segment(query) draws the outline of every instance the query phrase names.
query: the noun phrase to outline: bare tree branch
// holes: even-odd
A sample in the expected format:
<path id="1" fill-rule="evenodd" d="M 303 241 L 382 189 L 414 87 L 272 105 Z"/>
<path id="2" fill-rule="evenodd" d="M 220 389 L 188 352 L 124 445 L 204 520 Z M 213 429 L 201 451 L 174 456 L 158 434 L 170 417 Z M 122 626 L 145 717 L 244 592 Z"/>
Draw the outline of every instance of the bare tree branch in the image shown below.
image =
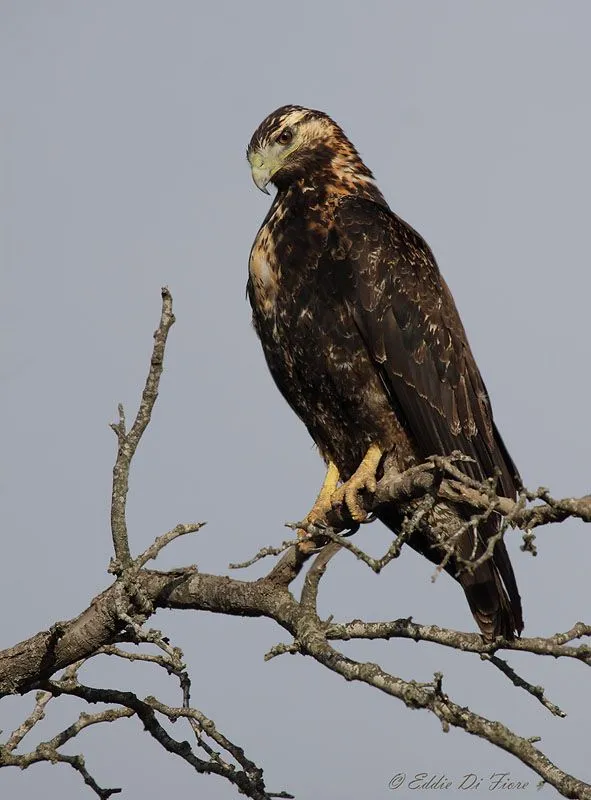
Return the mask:
<path id="1" fill-rule="evenodd" d="M 141 438 L 151 419 L 151 415 L 158 395 L 159 384 L 163 369 L 163 360 L 168 334 L 175 320 L 172 308 L 172 296 L 165 286 L 162 290 L 162 308 L 160 322 L 154 334 L 154 343 L 150 366 L 137 415 L 130 431 L 127 432 L 123 406 L 119 404 L 119 421 L 111 426 L 117 435 L 118 443 L 118 452 L 113 474 L 111 509 L 111 528 L 115 553 L 114 572 L 127 566 L 131 559 L 126 518 L 126 505 L 129 486 L 129 473 L 131 462 Z"/>
<path id="2" fill-rule="evenodd" d="M 84 781 L 101 800 L 106 800 L 114 794 L 121 792 L 120 788 L 102 789 L 87 770 L 83 756 L 62 754 L 58 749 L 73 739 L 85 729 L 91 726 L 133 716 L 134 712 L 130 709 L 111 709 L 94 714 L 81 713 L 76 721 L 49 740 L 41 743 L 33 750 L 27 753 L 15 754 L 14 751 L 25 737 L 40 720 L 44 718 L 45 707 L 54 695 L 50 692 L 38 692 L 34 710 L 11 736 L 4 746 L 0 746 L 0 767 L 13 766 L 24 769 L 41 762 L 68 764 L 80 774 Z"/>
<path id="3" fill-rule="evenodd" d="M 116 578 L 83 612 L 0 653 L 0 696 L 40 690 L 33 710 L 0 747 L 0 765 L 25 768 L 40 761 L 69 764 L 101 799 L 121 790 L 101 788 L 87 770 L 83 757 L 62 754 L 60 748 L 91 726 L 136 716 L 154 739 L 167 751 L 187 762 L 200 774 L 218 774 L 254 800 L 291 796 L 267 791 L 261 769 L 206 716 L 191 705 L 191 683 L 181 652 L 161 631 L 144 627 L 157 608 L 211 612 L 244 617 L 266 617 L 288 633 L 293 643 L 275 645 L 266 656 L 266 660 L 285 653 L 304 654 L 347 680 L 362 682 L 412 708 L 424 709 L 437 716 L 444 728 L 458 727 L 517 757 L 564 796 L 591 799 L 591 786 L 564 772 L 534 746 L 534 737 L 525 737 L 454 702 L 443 690 L 443 676 L 437 672 L 432 682 L 407 681 L 385 671 L 377 664 L 357 661 L 338 651 L 330 642 L 358 639 L 413 639 L 479 655 L 557 717 L 565 713 L 547 699 L 543 688 L 523 678 L 497 653 L 517 651 L 558 658 L 571 658 L 591 666 L 591 646 L 571 642 L 591 635 L 591 626 L 580 621 L 568 631 L 549 636 L 485 642 L 480 635 L 418 624 L 409 619 L 379 622 L 321 620 L 317 611 L 318 589 L 330 561 L 339 550 L 345 549 L 378 572 L 400 555 L 402 545 L 425 520 L 436 501 L 459 503 L 474 510 L 470 525 L 493 513 L 503 518 L 499 539 L 512 527 L 522 530 L 525 549 L 535 553 L 534 528 L 571 517 L 591 522 L 591 497 L 554 499 L 545 488 L 532 492 L 523 489 L 517 502 L 497 495 L 494 479 L 480 483 L 466 476 L 460 467 L 466 456 L 434 457 L 401 473 L 389 470 L 378 483 L 375 493 L 359 499 L 370 515 L 384 504 L 397 504 L 404 513 L 400 532 L 380 559 L 371 558 L 351 541 L 350 535 L 356 528 L 343 507 L 329 513 L 326 526 L 306 526 L 309 547 L 303 548 L 299 538 L 262 548 L 252 559 L 234 567 L 246 567 L 267 556 L 282 556 L 265 577 L 250 581 L 200 573 L 195 565 L 162 572 L 145 567 L 179 537 L 200 530 L 203 523 L 182 523 L 160 536 L 139 556 L 132 557 L 126 519 L 130 467 L 139 442 L 150 421 L 159 388 L 168 333 L 174 321 L 170 292 L 162 289 L 162 307 L 147 378 L 137 415 L 129 433 L 121 405 L 118 422 L 112 426 L 118 436 L 118 451 L 113 473 L 111 528 L 115 557 L 109 569 Z M 178 680 L 183 702 L 176 707 L 152 697 L 139 698 L 135 693 L 84 685 L 77 676 L 84 661 L 99 655 L 150 663 Z M 106 703 L 110 707 L 93 714 L 81 713 L 75 722 L 28 753 L 17 752 L 26 736 L 44 716 L 48 702 L 65 694 L 88 703 Z M 194 742 L 173 738 L 166 727 L 180 721 L 188 725 Z M 291 583 L 313 557 L 298 601 L 288 589 Z M 158 654 L 123 650 L 121 643 L 157 647 Z M 494 542 L 478 560 L 464 561 L 463 568 L 470 569 L 492 554 Z M 450 556 L 457 532 L 449 531 Z"/>
<path id="4" fill-rule="evenodd" d="M 16 749 L 23 739 L 33 728 L 37 723 L 45 717 L 45 707 L 52 698 L 51 694 L 47 692 L 37 692 L 35 700 L 35 707 L 31 713 L 13 733 L 2 748 L 2 752 L 4 756 L 12 752 Z"/>
<path id="5" fill-rule="evenodd" d="M 339 674 L 348 681 L 362 682 L 401 700 L 410 708 L 429 710 L 439 718 L 444 725 L 461 728 L 512 754 L 540 775 L 542 779 L 551 784 L 565 797 L 591 800 L 591 786 L 573 777 L 554 764 L 527 738 L 520 736 L 499 722 L 487 719 L 456 703 L 436 688 L 429 689 L 414 682 L 405 681 L 382 670 L 377 664 L 354 661 L 335 650 L 315 631 L 298 633 L 298 640 L 301 644 L 302 652 L 311 656 L 329 669 Z"/>
<path id="6" fill-rule="evenodd" d="M 81 684 L 77 681 L 49 681 L 46 688 L 55 696 L 65 694 L 83 699 L 88 703 L 101 703 L 116 704 L 123 707 L 127 716 L 136 715 L 142 723 L 145 730 L 168 752 L 181 758 L 193 767 L 199 774 L 216 774 L 227 779 L 244 794 L 254 800 L 269 800 L 270 795 L 266 792 L 262 776 L 262 771 L 246 758 L 242 750 L 217 733 L 214 725 L 199 712 L 193 709 L 177 708 L 170 707 L 151 697 L 142 700 L 132 692 L 91 687 Z M 158 719 L 157 711 L 172 722 L 182 718 L 192 718 L 220 740 L 227 743 L 230 754 L 237 757 L 248 769 L 237 769 L 210 750 L 211 757 L 206 760 L 197 756 L 186 740 L 180 741 L 172 737 Z"/>
<path id="7" fill-rule="evenodd" d="M 489 661 L 501 671 L 516 686 L 524 689 L 535 698 L 554 715 L 563 718 L 567 716 L 558 706 L 548 700 L 545 695 L 545 691 L 543 687 L 538 685 L 534 686 L 519 675 L 507 662 L 495 655 L 482 654 L 481 659 Z"/>
<path id="8" fill-rule="evenodd" d="M 555 634 L 547 638 L 537 637 L 525 637 L 513 640 L 499 638 L 492 642 L 485 642 L 480 634 L 455 631 L 432 625 L 423 625 L 413 622 L 411 617 L 387 622 L 363 622 L 359 620 L 341 624 L 333 623 L 326 630 L 326 638 L 336 640 L 367 639 L 376 639 L 389 640 L 395 638 L 401 638 L 434 643 L 462 651 L 483 654 L 493 654 L 500 650 L 526 652 L 538 655 L 573 658 L 591 666 L 591 645 L 582 645 L 575 647 L 566 646 L 569 641 L 591 635 L 591 625 L 579 622 L 567 632 Z"/>

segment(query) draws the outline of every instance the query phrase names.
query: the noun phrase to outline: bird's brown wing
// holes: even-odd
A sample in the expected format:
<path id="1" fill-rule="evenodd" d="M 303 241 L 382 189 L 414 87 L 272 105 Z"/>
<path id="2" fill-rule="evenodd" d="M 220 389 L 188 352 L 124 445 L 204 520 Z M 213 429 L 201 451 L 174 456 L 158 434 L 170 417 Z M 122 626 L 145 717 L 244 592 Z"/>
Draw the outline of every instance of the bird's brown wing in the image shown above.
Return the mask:
<path id="1" fill-rule="evenodd" d="M 502 493 L 509 497 L 515 496 L 517 474 L 493 424 L 489 399 L 452 297 L 427 244 L 413 229 L 387 209 L 369 201 L 350 198 L 340 205 L 335 224 L 336 257 L 347 262 L 350 285 L 348 298 L 354 318 L 370 354 L 381 373 L 416 447 L 422 456 L 462 451 L 477 463 L 465 467 L 478 480 L 500 471 Z"/>
<path id="2" fill-rule="evenodd" d="M 448 455 L 457 449 L 475 460 L 461 465 L 465 471 L 477 480 L 500 473 L 499 494 L 514 498 L 519 476 L 494 424 L 489 399 L 452 297 L 429 248 L 419 234 L 385 207 L 363 199 L 349 198 L 342 202 L 335 217 L 332 257 L 341 262 L 345 296 L 356 324 L 388 392 L 393 407 L 421 457 L 437 454 Z M 496 547 L 494 560 L 511 600 L 518 630 L 522 626 L 519 596 L 512 568 L 502 540 Z M 486 538 L 495 532 L 498 523 L 480 532 Z"/>

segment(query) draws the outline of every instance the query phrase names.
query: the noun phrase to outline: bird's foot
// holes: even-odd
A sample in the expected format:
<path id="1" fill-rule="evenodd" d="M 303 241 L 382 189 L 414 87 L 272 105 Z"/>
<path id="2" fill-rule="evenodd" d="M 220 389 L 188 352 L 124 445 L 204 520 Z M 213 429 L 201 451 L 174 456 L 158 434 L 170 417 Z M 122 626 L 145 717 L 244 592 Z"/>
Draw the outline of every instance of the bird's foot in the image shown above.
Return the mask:
<path id="1" fill-rule="evenodd" d="M 302 522 L 305 527 L 297 529 L 297 537 L 305 539 L 299 545 L 301 552 L 310 552 L 314 550 L 316 546 L 313 541 L 307 538 L 309 531 L 305 529 L 309 526 L 326 525 L 326 515 L 332 508 L 332 499 L 338 484 L 340 478 L 338 469 L 335 464 L 331 461 L 328 466 L 321 490 L 312 508 Z"/>
<path id="2" fill-rule="evenodd" d="M 373 494 L 377 488 L 376 471 L 383 454 L 381 448 L 376 444 L 372 444 L 368 449 L 361 463 L 353 475 L 333 493 L 331 505 L 334 509 L 340 506 L 346 510 L 355 522 L 363 522 L 368 515 L 358 500 L 360 493 L 366 491 Z"/>

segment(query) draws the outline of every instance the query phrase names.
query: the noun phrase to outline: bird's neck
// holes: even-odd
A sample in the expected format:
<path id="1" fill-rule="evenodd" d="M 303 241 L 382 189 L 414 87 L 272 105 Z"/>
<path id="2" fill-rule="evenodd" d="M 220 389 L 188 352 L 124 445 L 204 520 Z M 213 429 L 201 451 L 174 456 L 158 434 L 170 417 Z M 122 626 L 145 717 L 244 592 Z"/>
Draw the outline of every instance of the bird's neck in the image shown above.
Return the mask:
<path id="1" fill-rule="evenodd" d="M 370 171 L 360 162 L 364 169 L 359 171 L 351 164 L 337 169 L 331 168 L 316 172 L 300 177 L 281 192 L 285 201 L 309 208 L 314 208 L 320 206 L 330 207 L 339 203 L 346 197 L 355 197 L 370 200 L 384 206 L 387 204 Z"/>

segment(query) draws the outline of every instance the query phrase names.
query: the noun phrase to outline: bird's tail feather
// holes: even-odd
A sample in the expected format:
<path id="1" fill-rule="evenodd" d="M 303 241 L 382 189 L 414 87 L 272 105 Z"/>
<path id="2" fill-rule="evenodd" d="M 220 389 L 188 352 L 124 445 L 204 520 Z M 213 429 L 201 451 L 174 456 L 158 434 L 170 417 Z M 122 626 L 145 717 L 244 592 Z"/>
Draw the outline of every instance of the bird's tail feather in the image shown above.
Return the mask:
<path id="1" fill-rule="evenodd" d="M 508 639 L 513 639 L 516 631 L 520 632 L 523 624 L 517 619 L 506 591 L 495 565 L 488 560 L 471 572 L 462 572 L 457 578 L 465 593 L 471 611 L 485 639 L 491 641 L 500 635 Z"/>
<path id="2" fill-rule="evenodd" d="M 512 639 L 523 630 L 521 603 L 512 567 L 504 543 L 501 539 L 496 544 L 492 556 L 471 571 L 465 569 L 458 571 L 458 566 L 454 558 L 449 559 L 445 567 L 447 572 L 458 581 L 464 590 L 471 611 L 484 638 L 489 641 L 499 636 Z M 485 541 L 498 529 L 498 521 L 491 517 L 480 531 L 476 554 L 472 552 L 474 545 L 473 536 L 466 532 L 456 546 L 458 555 L 467 560 L 480 557 L 485 552 Z M 440 564 L 445 556 L 445 550 L 438 546 L 427 529 L 414 532 L 408 543 L 411 547 L 436 564 Z M 376 514 L 384 524 L 395 532 L 399 529 L 401 519 L 399 511 L 384 508 Z M 460 523 L 461 519 L 451 507 L 445 507 L 445 513 L 448 523 L 455 518 Z"/>

